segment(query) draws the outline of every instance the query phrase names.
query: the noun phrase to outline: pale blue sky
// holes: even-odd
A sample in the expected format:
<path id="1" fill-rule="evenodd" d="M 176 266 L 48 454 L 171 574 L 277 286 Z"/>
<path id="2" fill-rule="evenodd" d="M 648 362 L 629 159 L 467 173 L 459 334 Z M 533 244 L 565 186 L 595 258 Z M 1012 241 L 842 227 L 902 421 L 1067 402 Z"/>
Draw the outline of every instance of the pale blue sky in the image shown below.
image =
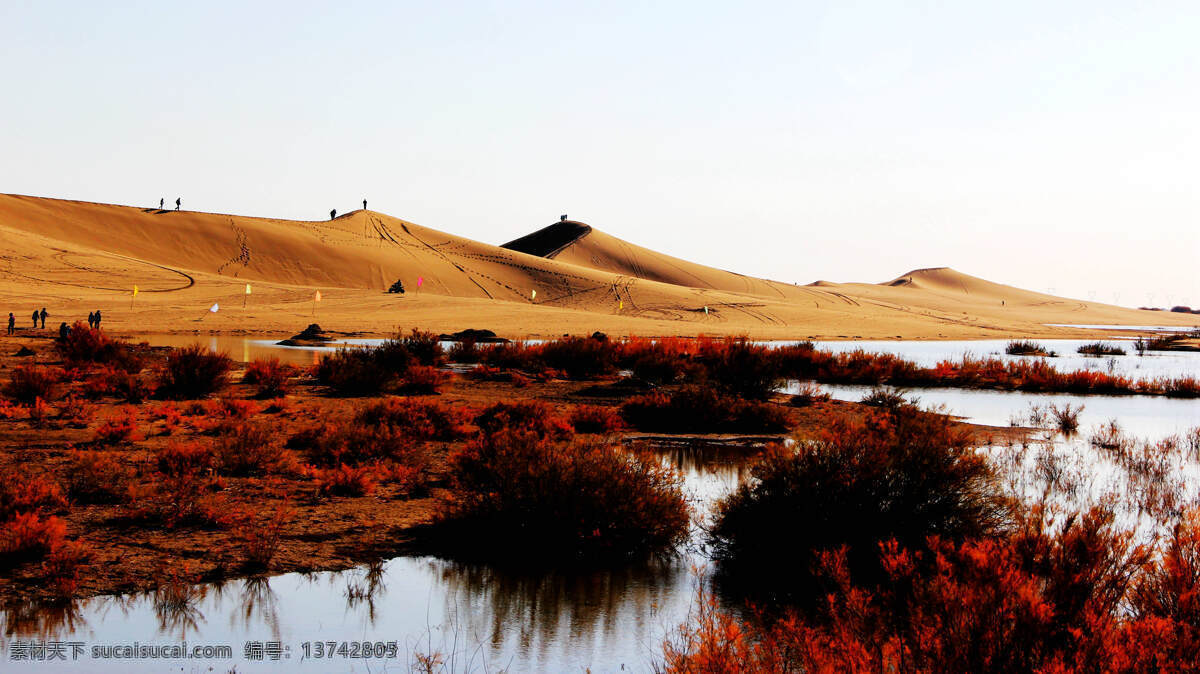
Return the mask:
<path id="1" fill-rule="evenodd" d="M 361 205 L 478 240 L 499 244 L 568 214 L 617 236 L 697 262 L 786 281 L 841 280 L 884 281 L 915 267 L 948 265 L 996 281 L 1123 304 L 1200 303 L 1200 3 L 1181 2 L 603 2 L 465 2 L 109 3 L 0 1 L 0 191 L 139 205 L 182 196 L 189 209 L 314 220 Z"/>

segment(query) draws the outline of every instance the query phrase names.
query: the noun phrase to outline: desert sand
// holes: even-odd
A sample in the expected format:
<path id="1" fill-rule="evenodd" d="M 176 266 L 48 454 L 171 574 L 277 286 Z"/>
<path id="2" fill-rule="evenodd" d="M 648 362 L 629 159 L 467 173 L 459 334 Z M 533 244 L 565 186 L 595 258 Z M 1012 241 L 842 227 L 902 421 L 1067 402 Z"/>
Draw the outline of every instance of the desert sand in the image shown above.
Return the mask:
<path id="1" fill-rule="evenodd" d="M 692 263 L 628 243 L 580 222 L 557 223 L 502 247 L 463 238 L 373 211 L 358 210 L 329 221 L 295 221 L 103 204 L 16 195 L 0 195 L 0 312 L 14 311 L 18 328 L 29 328 L 32 310 L 48 307 L 47 329 L 101 309 L 105 328 L 125 333 L 288 334 L 313 321 L 332 331 L 381 336 L 409 326 L 442 332 L 486 327 L 512 338 L 605 332 L 616 335 L 744 335 L 766 339 L 1081 337 L 1108 333 L 1046 326 L 1051 323 L 1197 326 L 1200 317 L 1131 309 L 1046 295 L 986 281 L 948 268 L 918 269 L 881 283 L 814 283 L 802 286 L 761 279 Z M 386 293 L 395 280 L 402 280 L 406 294 Z"/>

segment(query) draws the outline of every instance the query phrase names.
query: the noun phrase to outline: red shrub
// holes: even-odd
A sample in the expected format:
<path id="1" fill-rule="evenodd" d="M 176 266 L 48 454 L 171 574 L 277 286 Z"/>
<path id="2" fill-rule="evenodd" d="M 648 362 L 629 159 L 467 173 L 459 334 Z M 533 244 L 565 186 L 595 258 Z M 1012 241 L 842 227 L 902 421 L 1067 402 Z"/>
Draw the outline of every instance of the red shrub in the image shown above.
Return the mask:
<path id="1" fill-rule="evenodd" d="M 517 401 L 512 403 L 502 402 L 493 404 L 478 415 L 475 421 L 484 434 L 494 434 L 506 431 L 530 431 L 543 438 L 558 439 L 567 439 L 573 435 L 573 430 L 569 422 L 558 415 L 552 407 L 540 401 Z"/>
<path id="2" fill-rule="evenodd" d="M 39 512 L 43 510 L 56 510 L 68 506 L 60 485 L 45 476 L 24 474 L 11 469 L 0 470 L 0 521 L 6 520 L 21 512 Z"/>
<path id="3" fill-rule="evenodd" d="M 280 438 L 266 425 L 242 422 L 228 427 L 217 437 L 214 443 L 216 462 L 222 474 L 239 476 L 258 475 L 286 472 L 294 467 L 295 462 L 290 452 L 284 447 Z"/>
<path id="4" fill-rule="evenodd" d="M 355 467 L 341 464 L 334 468 L 307 467 L 306 472 L 315 479 L 318 485 L 318 492 L 323 495 L 363 496 L 374 492 L 379 478 L 380 470 L 378 466 L 368 465 Z"/>
<path id="5" fill-rule="evenodd" d="M 251 569 L 268 570 L 281 544 L 284 531 L 295 515 L 295 511 L 286 501 L 274 509 L 262 523 L 253 523 L 240 529 L 240 534 L 245 560 L 245 566 Z"/>
<path id="6" fill-rule="evenodd" d="M 141 358 L 134 353 L 128 343 L 110 338 L 99 329 L 94 329 L 77 321 L 71 328 L 66 339 L 55 341 L 55 348 L 67 363 L 72 365 L 105 364 L 129 372 L 138 372 L 142 366 Z"/>
<path id="7" fill-rule="evenodd" d="M 189 473 L 206 474 L 214 470 L 217 464 L 217 457 L 212 447 L 196 442 L 189 442 L 185 443 L 172 441 L 156 452 L 156 462 L 157 470 L 166 475 L 180 475 Z"/>
<path id="8" fill-rule="evenodd" d="M 44 520 L 35 512 L 17 513 L 12 519 L 0 524 L 0 567 L 10 566 L 32 559 L 40 559 L 62 547 L 65 541 L 66 525 L 61 519 L 52 516 Z"/>
<path id="9" fill-rule="evenodd" d="M 228 373 L 232 366 L 232 360 L 225 353 L 215 353 L 200 345 L 194 345 L 173 350 L 167 357 L 165 364 L 159 373 L 159 389 L 166 396 L 177 399 L 191 399 L 204 397 L 222 389 L 228 384 Z"/>
<path id="10" fill-rule="evenodd" d="M 621 408 L 622 415 L 629 424 L 638 430 L 680 433 L 730 432 L 781 432 L 790 428 L 791 422 L 784 407 L 768 403 L 745 400 L 722 394 L 707 387 L 687 386 L 672 394 L 656 392 L 628 399 Z"/>
<path id="11" fill-rule="evenodd" d="M 454 440 L 464 437 L 468 431 L 466 425 L 468 418 L 468 411 L 438 402 L 406 398 L 387 398 L 364 407 L 358 414 L 356 418 L 357 423 L 372 426 L 389 426 L 411 437 L 426 440 Z"/>
<path id="12" fill-rule="evenodd" d="M 611 433 L 621 430 L 624 426 L 622 419 L 618 410 L 610 407 L 587 405 L 579 405 L 571 409 L 569 420 L 576 433 Z"/>
<path id="13" fill-rule="evenodd" d="M 5 395 L 21 403 L 32 404 L 39 398 L 49 401 L 57 399 L 60 383 L 65 376 L 60 368 L 45 367 L 34 365 L 21 365 L 13 368 L 8 383 L 2 388 Z"/>
<path id="14" fill-rule="evenodd" d="M 243 382 L 257 387 L 257 396 L 261 398 L 279 397 L 289 390 L 290 379 L 298 375 L 300 371 L 294 366 L 283 363 L 277 358 L 257 359 L 247 365 L 243 378 Z"/>
<path id="15" fill-rule="evenodd" d="M 255 401 L 229 398 L 222 398 L 207 403 L 206 408 L 210 417 L 223 420 L 232 420 L 239 421 L 247 419 L 261 410 L 259 406 Z"/>
<path id="16" fill-rule="evenodd" d="M 452 377 L 449 373 L 443 372 L 432 366 L 414 365 L 409 367 L 401 379 L 401 391 L 412 394 L 434 394 L 439 392 L 441 386 Z"/>
<path id="17" fill-rule="evenodd" d="M 73 466 L 68 489 L 74 499 L 83 503 L 115 503 L 123 499 L 128 489 L 128 485 L 132 476 L 132 470 L 121 455 L 108 451 L 72 450 Z"/>
<path id="18" fill-rule="evenodd" d="M 137 425 L 137 410 L 131 406 L 124 406 L 117 415 L 106 420 L 96 429 L 94 440 L 98 444 L 110 445 L 128 441 L 138 441 L 142 438 Z"/>

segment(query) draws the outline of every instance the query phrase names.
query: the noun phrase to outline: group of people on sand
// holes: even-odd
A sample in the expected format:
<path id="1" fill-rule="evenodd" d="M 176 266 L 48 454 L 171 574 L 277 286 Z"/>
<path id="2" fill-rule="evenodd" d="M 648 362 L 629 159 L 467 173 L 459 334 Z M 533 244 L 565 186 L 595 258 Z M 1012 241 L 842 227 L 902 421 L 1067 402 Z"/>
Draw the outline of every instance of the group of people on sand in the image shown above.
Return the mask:
<path id="1" fill-rule="evenodd" d="M 181 205 L 181 197 L 176 199 L 175 206 L 175 210 L 179 212 Z M 160 198 L 160 210 L 165 210 L 165 199 Z"/>
<path id="2" fill-rule="evenodd" d="M 336 209 L 331 209 L 330 214 L 330 220 L 336 219 L 336 215 L 337 213 Z M 363 210 L 367 210 L 367 201 L 365 198 L 362 202 L 363 206 Z"/>
<path id="3" fill-rule="evenodd" d="M 33 329 L 38 329 L 40 324 L 40 329 L 45 329 L 46 320 L 50 315 L 45 307 L 38 310 L 34 310 L 31 316 L 33 324 Z M 89 327 L 96 329 L 100 328 L 102 317 L 100 309 L 88 314 L 88 321 Z M 9 336 L 15 334 L 16 328 L 16 318 L 11 311 L 8 316 L 7 333 Z M 66 322 L 62 322 L 59 328 L 60 336 L 64 338 L 70 333 L 70 328 Z"/>

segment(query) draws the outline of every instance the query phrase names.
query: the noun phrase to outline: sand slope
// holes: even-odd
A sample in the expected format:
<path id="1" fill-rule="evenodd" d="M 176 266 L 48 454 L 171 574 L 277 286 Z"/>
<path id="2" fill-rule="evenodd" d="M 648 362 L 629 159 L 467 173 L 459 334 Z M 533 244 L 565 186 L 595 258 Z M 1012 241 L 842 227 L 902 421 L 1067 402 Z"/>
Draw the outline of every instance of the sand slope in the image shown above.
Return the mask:
<path id="1" fill-rule="evenodd" d="M 293 221 L 101 204 L 0 194 L 0 311 L 13 311 L 24 328 L 32 308 L 49 307 L 50 327 L 102 308 L 108 326 L 127 331 L 293 332 L 311 319 L 337 330 L 383 334 L 403 324 L 441 331 L 483 326 L 511 336 L 587 333 L 597 329 L 620 334 L 746 334 L 771 338 L 846 337 L 971 337 L 1069 334 L 1041 323 L 1197 324 L 1198 317 L 1144 312 L 1057 298 L 984 281 L 949 269 L 917 270 L 886 284 L 828 283 L 800 286 L 754 278 L 691 263 L 617 239 L 582 223 L 558 223 L 500 248 L 371 211 L 355 211 L 328 222 Z M 409 292 L 398 296 L 384 291 L 399 279 Z"/>

